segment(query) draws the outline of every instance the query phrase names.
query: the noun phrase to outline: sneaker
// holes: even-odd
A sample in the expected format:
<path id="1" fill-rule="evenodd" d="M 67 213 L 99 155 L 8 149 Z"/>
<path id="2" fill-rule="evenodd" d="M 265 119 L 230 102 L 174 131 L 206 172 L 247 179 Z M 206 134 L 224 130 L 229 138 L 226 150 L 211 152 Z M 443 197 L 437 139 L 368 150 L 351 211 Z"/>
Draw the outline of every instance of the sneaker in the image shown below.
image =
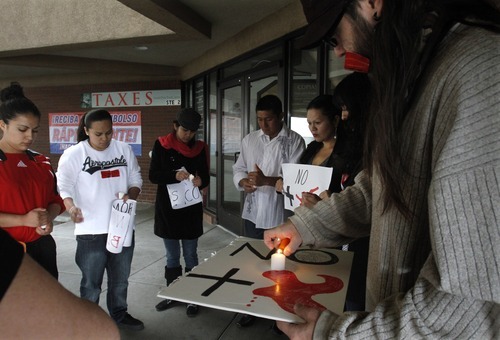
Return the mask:
<path id="1" fill-rule="evenodd" d="M 199 310 L 199 306 L 194 304 L 188 304 L 187 307 L 186 312 L 187 316 L 192 317 L 196 316 Z"/>
<path id="2" fill-rule="evenodd" d="M 119 322 L 117 322 L 118 327 L 125 329 L 133 330 L 137 331 L 142 330 L 144 329 L 144 325 L 143 322 L 131 316 L 130 314 L 126 313 L 123 319 Z"/>
<path id="3" fill-rule="evenodd" d="M 177 301 L 173 300 L 167 299 L 158 303 L 155 307 L 156 310 L 160 312 L 168 309 L 176 305 Z"/>
<path id="4" fill-rule="evenodd" d="M 237 322 L 236 324 L 238 328 L 248 327 L 252 325 L 255 321 L 255 318 L 257 317 L 250 315 L 243 315 Z"/>

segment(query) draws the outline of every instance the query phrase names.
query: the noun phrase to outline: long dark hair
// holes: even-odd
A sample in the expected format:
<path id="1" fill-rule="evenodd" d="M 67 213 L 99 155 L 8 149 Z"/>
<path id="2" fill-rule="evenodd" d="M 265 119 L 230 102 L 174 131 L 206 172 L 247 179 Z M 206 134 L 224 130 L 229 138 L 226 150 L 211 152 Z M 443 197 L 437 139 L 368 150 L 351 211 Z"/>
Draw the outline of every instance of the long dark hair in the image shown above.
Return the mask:
<path id="1" fill-rule="evenodd" d="M 418 85 L 418 78 L 421 68 L 425 67 L 426 59 L 430 59 L 435 48 L 429 48 L 430 53 L 419 53 L 422 29 L 427 12 L 435 11 L 442 23 L 430 38 L 437 44 L 453 22 L 460 22 L 499 31 L 500 13 L 490 5 L 480 0 L 413 0 L 409 1 L 393 0 L 384 0 L 381 22 L 376 25 L 373 50 L 372 79 L 373 88 L 372 109 L 367 132 L 364 155 L 365 163 L 370 173 L 376 168 L 380 173 L 383 191 L 384 211 L 393 205 L 408 218 L 412 214 L 403 196 L 401 181 L 402 172 L 407 173 L 400 149 L 402 136 L 401 129 L 412 96 L 412 92 Z"/>
<path id="2" fill-rule="evenodd" d="M 357 159 L 362 159 L 363 148 L 367 119 L 369 113 L 370 93 L 370 82 L 367 74 L 354 72 L 345 77 L 334 89 L 333 98 L 335 104 L 341 108 L 345 106 L 349 112 L 349 118 L 345 121 L 341 121 L 337 130 L 338 134 L 338 140 L 343 142 L 343 150 L 339 150 L 339 154 L 346 158 Z"/>
<path id="3" fill-rule="evenodd" d="M 41 114 L 39 110 L 35 104 L 30 100 L 24 96 L 24 92 L 22 87 L 19 83 L 13 82 L 10 86 L 5 88 L 1 90 L 0 95 L 1 100 L 0 109 L 0 117 L 7 125 L 9 121 L 15 118 L 20 114 L 33 114 L 35 117 L 40 118 Z"/>
<path id="4" fill-rule="evenodd" d="M 90 137 L 85 133 L 85 128 L 91 128 L 93 122 L 99 121 L 108 120 L 112 123 L 112 117 L 110 113 L 106 110 L 102 109 L 95 109 L 97 110 L 92 110 L 85 113 L 80 119 L 78 128 L 77 133 L 77 142 L 84 141 Z"/>

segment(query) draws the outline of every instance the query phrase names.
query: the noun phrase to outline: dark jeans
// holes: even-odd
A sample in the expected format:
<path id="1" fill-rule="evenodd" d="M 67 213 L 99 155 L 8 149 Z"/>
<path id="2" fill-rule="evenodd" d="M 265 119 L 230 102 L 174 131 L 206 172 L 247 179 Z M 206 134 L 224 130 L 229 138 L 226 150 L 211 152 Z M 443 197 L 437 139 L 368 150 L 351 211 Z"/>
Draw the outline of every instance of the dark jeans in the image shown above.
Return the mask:
<path id="1" fill-rule="evenodd" d="M 263 236 L 265 229 L 260 228 L 256 228 L 254 223 L 248 220 L 244 220 L 244 236 L 246 237 L 263 240 Z"/>
<path id="2" fill-rule="evenodd" d="M 77 264 L 82 272 L 82 278 L 80 286 L 80 293 L 81 297 L 95 303 L 99 302 L 104 272 L 106 269 L 108 282 L 107 301 L 107 305 L 110 316 L 118 323 L 122 320 L 127 310 L 127 298 L 128 280 L 130 273 L 135 241 L 133 238 L 131 247 L 123 247 L 122 253 L 116 254 L 110 253 L 106 248 L 107 234 L 99 234 L 97 235 L 77 235 L 77 247 L 75 259 Z"/>
<path id="3" fill-rule="evenodd" d="M 32 242 L 26 243 L 26 252 L 39 264 L 46 270 L 55 278 L 58 279 L 58 275 L 56 249 L 56 243 L 51 235 L 45 235 L 47 236 L 42 236 L 37 240 Z"/>
<path id="4" fill-rule="evenodd" d="M 191 269 L 198 265 L 198 261 L 197 250 L 198 238 L 194 239 L 184 239 L 180 240 L 170 239 L 163 239 L 166 250 L 166 259 L 168 268 L 175 268 L 180 266 L 180 245 L 182 242 L 182 249 L 183 255 L 185 262 L 186 268 Z"/>

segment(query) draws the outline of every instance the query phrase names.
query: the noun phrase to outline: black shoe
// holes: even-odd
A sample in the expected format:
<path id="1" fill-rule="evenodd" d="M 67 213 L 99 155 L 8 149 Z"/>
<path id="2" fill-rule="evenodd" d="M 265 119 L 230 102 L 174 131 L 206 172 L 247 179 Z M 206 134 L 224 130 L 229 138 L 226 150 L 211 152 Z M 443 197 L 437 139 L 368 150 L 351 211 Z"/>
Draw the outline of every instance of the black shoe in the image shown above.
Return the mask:
<path id="1" fill-rule="evenodd" d="M 192 317 L 196 316 L 199 310 L 199 306 L 194 304 L 189 304 L 187 305 L 186 314 L 187 316 Z"/>
<path id="2" fill-rule="evenodd" d="M 170 308 L 176 305 L 177 301 L 168 299 L 162 301 L 155 306 L 156 310 L 160 312 Z"/>
<path id="3" fill-rule="evenodd" d="M 244 315 L 238 320 L 237 324 L 236 322 L 237 327 L 243 328 L 244 327 L 248 327 L 252 325 L 255 321 L 256 317 L 251 315 Z"/>
<path id="4" fill-rule="evenodd" d="M 123 319 L 119 322 L 117 322 L 118 327 L 131 330 L 139 331 L 144 329 L 144 325 L 143 322 L 131 316 L 130 314 L 126 313 Z"/>

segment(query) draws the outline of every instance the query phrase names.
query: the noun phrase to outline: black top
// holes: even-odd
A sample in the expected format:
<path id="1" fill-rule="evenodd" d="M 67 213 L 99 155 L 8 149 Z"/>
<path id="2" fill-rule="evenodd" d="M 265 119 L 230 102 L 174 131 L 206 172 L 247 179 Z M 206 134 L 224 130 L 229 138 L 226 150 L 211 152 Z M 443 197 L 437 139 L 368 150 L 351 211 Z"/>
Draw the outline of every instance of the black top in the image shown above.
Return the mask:
<path id="1" fill-rule="evenodd" d="M 320 166 L 330 167 L 333 169 L 331 183 L 330 181 L 329 191 L 339 193 L 343 188 L 354 184 L 354 177 L 358 174 L 361 169 L 361 156 L 358 154 L 354 154 L 352 158 L 344 157 L 338 153 L 338 148 L 336 144 L 332 153 Z M 315 155 L 322 147 L 324 143 L 313 141 L 308 144 L 308 145 L 300 160 L 300 164 L 312 164 L 312 161 Z"/>

